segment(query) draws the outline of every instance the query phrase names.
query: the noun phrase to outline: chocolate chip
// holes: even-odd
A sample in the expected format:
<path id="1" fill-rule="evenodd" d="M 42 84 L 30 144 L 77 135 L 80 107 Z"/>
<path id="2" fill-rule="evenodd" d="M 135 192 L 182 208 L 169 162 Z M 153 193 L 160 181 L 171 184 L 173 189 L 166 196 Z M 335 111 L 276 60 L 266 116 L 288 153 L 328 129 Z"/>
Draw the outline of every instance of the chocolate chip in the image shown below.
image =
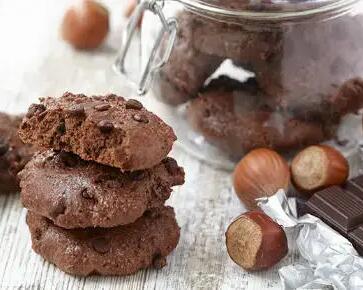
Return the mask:
<path id="1" fill-rule="evenodd" d="M 29 108 L 27 113 L 26 116 L 28 118 L 30 118 L 37 114 L 44 112 L 46 109 L 46 107 L 42 104 L 32 104 Z"/>
<path id="2" fill-rule="evenodd" d="M 0 141 L 0 156 L 2 156 L 7 153 L 10 147 L 8 146 L 10 145 L 5 142 L 1 142 L 1 139 Z"/>
<path id="3" fill-rule="evenodd" d="M 97 252 L 101 254 L 105 254 L 105 253 L 109 252 L 110 248 L 110 244 L 108 240 L 107 239 L 102 237 L 97 237 L 99 238 L 94 238 L 91 242 L 93 249 Z"/>
<path id="4" fill-rule="evenodd" d="M 168 172 L 172 175 L 176 175 L 179 171 L 179 167 L 177 163 L 173 158 L 167 157 L 163 162 Z"/>
<path id="5" fill-rule="evenodd" d="M 104 133 L 108 133 L 112 131 L 114 127 L 112 123 L 106 120 L 101 120 L 103 121 L 100 121 L 97 125 L 101 132 Z"/>
<path id="6" fill-rule="evenodd" d="M 63 134 L 66 132 L 66 128 L 65 121 L 63 120 L 61 120 L 56 130 L 57 130 L 58 133 Z"/>
<path id="7" fill-rule="evenodd" d="M 142 103 L 134 99 L 129 99 L 126 103 L 126 109 L 128 109 L 141 110 L 143 107 Z"/>
<path id="8" fill-rule="evenodd" d="M 149 121 L 145 115 L 139 114 L 134 114 L 133 117 L 134 120 L 138 122 L 148 123 Z"/>
<path id="9" fill-rule="evenodd" d="M 111 100 L 122 99 L 120 97 L 115 94 L 110 94 L 106 96 L 105 95 L 104 100 Z"/>
<path id="10" fill-rule="evenodd" d="M 54 218 L 58 217 L 60 215 L 64 214 L 66 209 L 65 203 L 63 199 L 61 199 L 52 210 L 50 214 Z"/>
<path id="11" fill-rule="evenodd" d="M 40 240 L 42 236 L 42 232 L 41 229 L 37 228 L 35 231 L 35 232 L 34 236 L 35 240 Z"/>
<path id="12" fill-rule="evenodd" d="M 75 104 L 68 108 L 67 112 L 69 115 L 78 116 L 83 116 L 85 114 L 85 110 L 83 105 L 81 104 Z"/>
<path id="13" fill-rule="evenodd" d="M 98 111 L 104 111 L 108 110 L 111 106 L 111 105 L 106 103 L 104 104 L 100 104 L 95 106 L 94 109 Z"/>
<path id="14" fill-rule="evenodd" d="M 72 153 L 64 152 L 66 151 L 62 151 L 59 153 L 59 157 L 63 164 L 69 167 L 75 167 L 78 163 L 78 158 L 74 155 Z"/>
<path id="15" fill-rule="evenodd" d="M 166 266 L 167 264 L 166 258 L 161 256 L 162 255 L 156 255 L 153 260 L 152 264 L 154 268 L 159 269 L 160 269 Z"/>
<path id="16" fill-rule="evenodd" d="M 145 171 L 138 170 L 140 171 L 135 171 L 130 173 L 130 178 L 134 181 L 140 181 L 145 178 L 146 174 L 145 175 Z"/>
<path id="17" fill-rule="evenodd" d="M 89 192 L 87 188 L 83 188 L 81 191 L 81 196 L 85 199 L 91 199 L 89 200 L 93 199 L 93 195 Z"/>

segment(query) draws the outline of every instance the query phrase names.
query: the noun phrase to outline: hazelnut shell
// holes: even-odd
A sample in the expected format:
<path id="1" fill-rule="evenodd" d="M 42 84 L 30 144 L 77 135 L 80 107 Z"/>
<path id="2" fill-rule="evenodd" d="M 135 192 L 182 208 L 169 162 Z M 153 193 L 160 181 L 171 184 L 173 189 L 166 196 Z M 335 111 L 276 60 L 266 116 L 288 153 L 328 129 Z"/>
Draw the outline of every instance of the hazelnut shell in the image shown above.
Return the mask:
<path id="1" fill-rule="evenodd" d="M 278 263 L 288 252 L 288 244 L 285 232 L 280 225 L 273 221 L 270 217 L 263 213 L 258 211 L 250 211 L 240 216 L 234 221 L 231 223 L 226 232 L 226 241 L 227 251 L 232 260 L 247 271 L 258 271 L 270 268 Z"/>
<path id="2" fill-rule="evenodd" d="M 109 15 L 108 11 L 104 6 L 93 0 L 82 0 L 80 3 L 70 7 L 65 13 L 62 24 L 62 36 L 64 40 L 68 42 L 74 47 L 78 49 L 94 49 L 101 45 L 107 36 L 109 29 Z"/>
<path id="3" fill-rule="evenodd" d="M 305 196 L 310 197 L 312 193 L 333 185 L 340 185 L 346 182 L 349 175 L 349 164 L 343 155 L 337 150 L 327 145 L 316 145 L 308 147 L 296 155 L 291 164 L 292 181 L 297 190 Z"/>
<path id="4" fill-rule="evenodd" d="M 280 189 L 288 190 L 290 179 L 290 172 L 288 162 L 276 152 L 272 150 L 264 148 L 260 148 L 251 151 L 238 163 L 234 171 L 233 182 L 235 191 L 239 198 L 249 210 L 258 209 L 255 199 L 275 194 Z"/>

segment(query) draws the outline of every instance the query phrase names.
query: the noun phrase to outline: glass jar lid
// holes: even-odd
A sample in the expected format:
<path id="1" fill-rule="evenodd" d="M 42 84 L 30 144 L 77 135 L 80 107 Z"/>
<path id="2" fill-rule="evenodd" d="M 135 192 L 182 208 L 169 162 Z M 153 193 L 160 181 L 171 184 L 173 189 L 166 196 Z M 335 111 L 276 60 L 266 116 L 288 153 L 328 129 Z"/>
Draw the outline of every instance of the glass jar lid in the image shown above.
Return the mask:
<path id="1" fill-rule="evenodd" d="M 294 18 L 314 16 L 320 14 L 330 13 L 339 14 L 343 13 L 350 9 L 355 3 L 362 2 L 361 0 L 176 0 L 182 3 L 188 8 L 198 13 L 233 18 L 240 18 L 252 20 L 284 20 Z"/>

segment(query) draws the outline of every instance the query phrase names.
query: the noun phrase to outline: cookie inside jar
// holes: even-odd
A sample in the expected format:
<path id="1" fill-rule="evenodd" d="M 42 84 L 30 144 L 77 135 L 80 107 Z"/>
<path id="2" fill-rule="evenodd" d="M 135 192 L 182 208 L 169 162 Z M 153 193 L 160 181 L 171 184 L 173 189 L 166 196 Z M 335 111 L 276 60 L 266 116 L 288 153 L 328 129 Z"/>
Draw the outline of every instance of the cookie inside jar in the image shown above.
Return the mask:
<path id="1" fill-rule="evenodd" d="M 215 155 L 223 156 L 230 160 L 237 160 L 253 148 L 268 147 L 288 155 L 301 148 L 309 145 L 329 142 L 343 150 L 357 146 L 362 134 L 362 119 L 359 112 L 363 106 L 363 49 L 363 10 L 361 1 L 267 1 L 210 1 L 201 10 L 184 4 L 183 9 L 175 9 L 173 13 L 178 22 L 177 36 L 168 62 L 156 73 L 152 91 L 154 96 L 169 106 L 172 123 L 185 124 L 179 126 L 183 132 L 179 133 L 182 145 L 208 161 Z"/>

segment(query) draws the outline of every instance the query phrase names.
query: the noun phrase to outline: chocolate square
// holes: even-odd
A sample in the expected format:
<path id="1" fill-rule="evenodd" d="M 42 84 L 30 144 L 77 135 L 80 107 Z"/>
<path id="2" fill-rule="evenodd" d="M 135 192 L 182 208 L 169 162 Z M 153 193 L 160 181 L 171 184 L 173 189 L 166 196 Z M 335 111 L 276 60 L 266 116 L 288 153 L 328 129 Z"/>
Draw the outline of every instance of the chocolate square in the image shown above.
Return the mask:
<path id="1" fill-rule="evenodd" d="M 350 240 L 360 255 L 363 255 L 363 174 L 349 181 L 348 180 L 344 186 L 332 186 L 316 193 L 308 200 L 305 207 L 307 212 L 316 216 Z"/>
<path id="2" fill-rule="evenodd" d="M 356 195 L 358 197 L 363 200 L 363 175 L 361 176 L 359 176 L 347 182 L 345 186 L 344 185 L 344 189 L 349 191 Z"/>
<path id="3" fill-rule="evenodd" d="M 344 189 L 335 185 L 314 194 L 308 201 L 306 205 L 308 211 L 324 220 L 328 224 L 339 231 L 347 232 L 355 228 L 361 224 L 363 224 L 363 199 L 354 191 L 350 188 Z"/>
<path id="4" fill-rule="evenodd" d="M 348 234 L 348 239 L 350 239 L 352 243 L 360 255 L 363 255 L 363 225 L 360 226 Z"/>

